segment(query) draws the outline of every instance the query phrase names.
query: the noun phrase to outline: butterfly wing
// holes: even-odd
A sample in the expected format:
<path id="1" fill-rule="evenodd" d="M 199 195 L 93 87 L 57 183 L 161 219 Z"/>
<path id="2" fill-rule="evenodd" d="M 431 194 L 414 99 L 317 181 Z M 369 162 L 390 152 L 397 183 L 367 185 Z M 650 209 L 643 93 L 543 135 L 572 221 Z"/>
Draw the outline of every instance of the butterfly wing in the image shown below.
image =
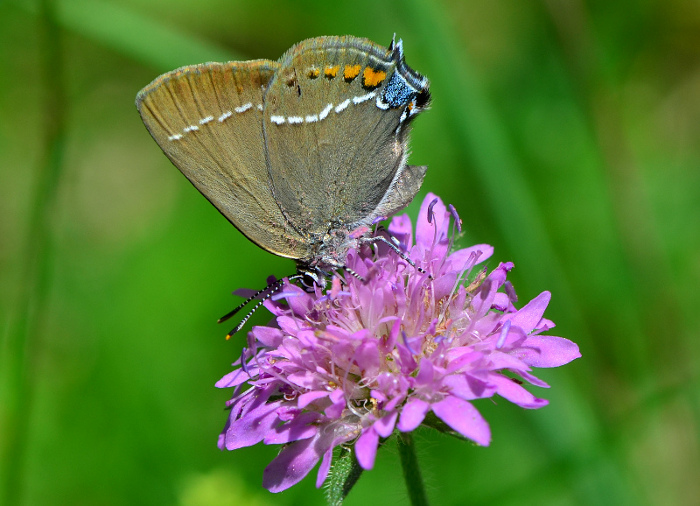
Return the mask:
<path id="1" fill-rule="evenodd" d="M 303 237 L 288 224 L 273 196 L 265 159 L 262 125 L 263 93 L 279 66 L 275 61 L 258 60 L 247 62 L 209 63 L 182 68 L 160 76 L 137 95 L 136 104 L 143 120 L 154 139 L 173 163 L 190 181 L 229 221 L 254 243 L 266 250 L 280 256 L 298 259 L 309 255 L 309 247 Z"/>
<path id="2" fill-rule="evenodd" d="M 267 160 L 275 196 L 288 221 L 300 232 L 321 235 L 339 224 L 353 226 L 368 224 L 376 217 L 391 214 L 408 204 L 420 187 L 425 171 L 422 166 L 406 171 L 407 144 L 410 119 L 428 103 L 428 81 L 405 65 L 400 42 L 388 50 L 367 40 L 353 37 L 323 37 L 305 41 L 293 47 L 280 59 L 280 66 L 265 93 L 264 126 Z"/>

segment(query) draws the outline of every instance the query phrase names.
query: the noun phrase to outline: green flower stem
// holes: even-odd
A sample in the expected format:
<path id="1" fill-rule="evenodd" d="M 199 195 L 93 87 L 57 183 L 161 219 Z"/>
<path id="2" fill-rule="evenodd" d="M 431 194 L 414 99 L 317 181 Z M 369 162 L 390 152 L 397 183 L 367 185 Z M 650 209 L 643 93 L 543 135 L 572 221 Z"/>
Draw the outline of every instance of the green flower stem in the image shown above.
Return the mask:
<path id="1" fill-rule="evenodd" d="M 412 506 L 427 506 L 428 502 L 415 451 L 415 447 L 413 439 L 410 433 L 405 433 L 399 432 L 397 446 L 400 455 L 404 479 L 406 483 L 409 497 Z"/>
<path id="2" fill-rule="evenodd" d="M 361 475 L 362 469 L 357 462 L 354 453 L 351 449 L 341 447 L 338 454 L 333 459 L 333 465 L 328 480 L 328 486 L 326 492 L 327 500 L 329 506 L 341 506 L 345 497 L 346 497 Z"/>

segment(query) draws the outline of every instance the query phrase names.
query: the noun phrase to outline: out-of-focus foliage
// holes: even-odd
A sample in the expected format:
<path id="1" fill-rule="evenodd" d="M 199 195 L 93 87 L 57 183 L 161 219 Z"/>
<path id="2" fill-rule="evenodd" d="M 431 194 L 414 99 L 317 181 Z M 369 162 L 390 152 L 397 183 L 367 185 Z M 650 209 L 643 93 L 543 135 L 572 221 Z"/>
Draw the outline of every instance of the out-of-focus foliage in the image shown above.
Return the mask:
<path id="1" fill-rule="evenodd" d="M 548 288 L 554 295 L 547 316 L 557 322 L 558 334 L 578 342 L 584 358 L 546 375 L 553 388 L 536 393 L 553 401 L 541 411 L 524 411 L 506 402 L 478 404 L 494 430 L 491 448 L 477 448 L 424 430 L 417 441 L 431 500 L 439 505 L 695 504 L 700 496 L 700 415 L 698 283 L 700 276 L 700 3 L 681 0 L 613 2 L 589 1 L 311 1 L 250 2 L 214 0 L 15 0 L 0 3 L 0 316 L 2 325 L 0 421 L 3 496 L 20 504 L 178 504 L 187 505 L 324 504 L 311 478 L 275 497 L 260 488 L 262 471 L 277 449 L 262 446 L 228 453 L 215 448 L 229 393 L 212 387 L 238 357 L 244 337 L 226 343 L 215 320 L 240 300 L 228 294 L 237 287 L 262 287 L 267 276 L 292 274 L 293 263 L 262 252 L 227 223 L 171 165 L 146 132 L 132 103 L 137 91 L 161 73 L 182 65 L 229 59 L 277 58 L 294 43 L 312 36 L 352 34 L 388 44 L 395 32 L 404 40 L 408 64 L 430 78 L 434 106 L 414 123 L 411 162 L 430 166 L 424 187 L 455 205 L 464 221 L 463 245 L 480 241 L 497 246 L 493 261 L 514 260 L 513 283 L 523 301 Z M 404 503 L 405 495 L 394 447 L 387 446 L 347 499 L 347 504 Z M 258 313 L 252 323 L 264 323 L 268 316 Z"/>

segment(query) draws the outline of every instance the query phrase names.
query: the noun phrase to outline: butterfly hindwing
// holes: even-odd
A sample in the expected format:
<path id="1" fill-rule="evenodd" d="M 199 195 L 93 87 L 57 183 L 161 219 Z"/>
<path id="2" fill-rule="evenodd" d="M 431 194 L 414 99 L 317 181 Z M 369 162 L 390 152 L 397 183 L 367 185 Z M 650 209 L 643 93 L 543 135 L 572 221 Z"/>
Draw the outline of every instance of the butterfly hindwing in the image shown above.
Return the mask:
<path id="1" fill-rule="evenodd" d="M 280 207 L 295 228 L 313 234 L 322 235 L 330 229 L 343 224 L 351 226 L 367 225 L 376 217 L 405 206 L 417 192 L 425 170 L 414 170 L 404 176 L 409 126 L 407 107 L 419 90 L 410 89 L 412 96 L 387 104 L 386 91 L 388 86 L 397 86 L 394 74 L 405 67 L 402 55 L 395 50 L 383 48 L 367 40 L 353 37 L 323 37 L 302 42 L 291 49 L 280 59 L 280 66 L 266 91 L 264 117 L 265 146 L 274 195 Z M 401 195 L 394 194 L 394 190 L 400 187 Z"/>

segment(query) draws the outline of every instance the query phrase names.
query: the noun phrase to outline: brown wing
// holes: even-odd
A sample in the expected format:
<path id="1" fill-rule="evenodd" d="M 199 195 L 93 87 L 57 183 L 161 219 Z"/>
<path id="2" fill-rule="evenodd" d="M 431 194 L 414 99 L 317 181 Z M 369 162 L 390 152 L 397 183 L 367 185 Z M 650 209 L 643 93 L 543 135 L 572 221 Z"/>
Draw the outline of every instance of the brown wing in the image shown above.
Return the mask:
<path id="1" fill-rule="evenodd" d="M 136 104 L 143 120 L 154 139 L 174 164 L 207 199 L 237 228 L 247 237 L 263 249 L 280 256 L 298 259 L 308 256 L 308 244 L 287 222 L 273 196 L 265 159 L 262 126 L 263 93 L 279 66 L 276 62 L 258 60 L 247 62 L 211 63 L 182 68 L 160 76 L 137 95 Z"/>
<path id="2" fill-rule="evenodd" d="M 424 169 L 405 173 L 409 117 L 421 110 L 414 98 L 423 92 L 427 103 L 427 81 L 405 65 L 400 48 L 386 49 L 367 40 L 353 37 L 323 37 L 302 42 L 288 51 L 280 60 L 280 65 L 265 94 L 264 128 L 269 168 L 275 197 L 290 223 L 302 233 L 324 234 L 332 223 L 360 224 L 370 222 L 377 216 L 393 212 L 406 205 L 417 192 L 424 175 Z M 407 95 L 385 99 L 385 91 L 390 84 Z M 401 195 L 394 194 L 398 184 Z"/>

